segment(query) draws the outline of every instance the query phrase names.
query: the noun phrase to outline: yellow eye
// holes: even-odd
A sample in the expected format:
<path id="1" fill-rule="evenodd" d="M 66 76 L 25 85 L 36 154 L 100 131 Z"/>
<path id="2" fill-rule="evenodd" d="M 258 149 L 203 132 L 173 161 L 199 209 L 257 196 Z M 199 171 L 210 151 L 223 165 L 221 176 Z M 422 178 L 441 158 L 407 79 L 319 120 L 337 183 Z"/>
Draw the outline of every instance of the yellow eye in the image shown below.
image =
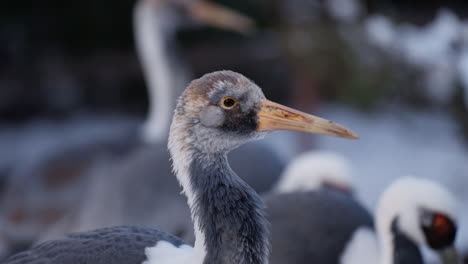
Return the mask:
<path id="1" fill-rule="evenodd" d="M 237 104 L 237 100 L 231 97 L 226 97 L 222 99 L 222 106 L 227 109 L 229 109 L 233 107 Z"/>

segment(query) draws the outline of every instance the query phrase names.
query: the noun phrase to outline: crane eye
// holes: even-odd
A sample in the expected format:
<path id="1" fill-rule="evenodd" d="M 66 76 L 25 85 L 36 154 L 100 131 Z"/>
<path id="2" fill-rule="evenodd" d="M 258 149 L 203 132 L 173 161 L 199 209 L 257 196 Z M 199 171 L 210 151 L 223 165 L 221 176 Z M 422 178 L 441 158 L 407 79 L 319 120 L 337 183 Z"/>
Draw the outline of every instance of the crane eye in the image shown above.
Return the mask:
<path id="1" fill-rule="evenodd" d="M 432 213 L 428 212 L 423 215 L 422 223 L 422 229 L 426 237 L 427 242 L 431 248 L 438 249 L 443 248 L 453 243 L 455 238 L 457 229 L 456 225 L 450 218 L 445 215 L 438 213 Z"/>
<path id="2" fill-rule="evenodd" d="M 433 219 L 432 224 L 432 228 L 438 232 L 438 233 L 443 234 L 450 233 L 452 228 L 453 224 L 451 220 L 445 216 L 441 214 L 439 214 L 435 213 Z"/>
<path id="3" fill-rule="evenodd" d="M 226 97 L 222 99 L 222 104 L 221 102 L 222 107 L 226 109 L 230 109 L 234 107 L 237 103 L 237 100 L 231 97 Z"/>

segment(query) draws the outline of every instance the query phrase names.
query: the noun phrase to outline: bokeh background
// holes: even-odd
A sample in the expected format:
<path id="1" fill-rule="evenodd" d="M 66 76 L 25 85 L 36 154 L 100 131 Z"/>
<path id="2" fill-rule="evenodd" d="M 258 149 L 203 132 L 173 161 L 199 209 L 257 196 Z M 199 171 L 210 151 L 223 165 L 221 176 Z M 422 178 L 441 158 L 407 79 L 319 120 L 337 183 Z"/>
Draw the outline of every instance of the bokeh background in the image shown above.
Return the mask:
<path id="1" fill-rule="evenodd" d="M 182 27 L 172 20 L 173 41 L 164 48 L 174 52 L 194 78 L 215 70 L 228 69 L 241 72 L 256 82 L 270 99 L 336 121 L 353 129 L 361 138 L 357 143 L 334 138 L 279 132 L 266 139 L 287 162 L 299 153 L 312 149 L 329 149 L 343 154 L 352 161 L 358 196 L 369 209 L 373 209 L 380 193 L 395 178 L 406 175 L 431 178 L 445 185 L 466 205 L 468 198 L 468 1 L 340 0 L 216 0 L 218 4 L 230 7 L 252 18 L 256 29 L 245 35 L 197 23 Z M 7 239 L 0 246 L 5 255 L 11 248 L 21 249 L 30 245 L 29 233 L 39 226 L 51 225 L 63 217 L 63 212 L 53 206 L 45 206 L 48 190 L 28 192 L 26 199 L 20 190 L 22 186 L 45 188 L 36 177 L 38 167 L 48 172 L 48 184 L 62 193 L 54 199 L 65 205 L 80 200 L 81 178 L 94 162 L 125 156 L 128 152 L 127 143 L 137 139 L 148 111 L 149 97 L 134 44 L 133 15 L 134 0 L 4 1 L 0 6 L 0 126 L 0 237 L 11 237 L 13 233 L 19 237 L 14 243 Z M 468 220 L 462 220 L 457 244 L 468 253 Z M 11 222 L 20 224 L 29 221 L 43 221 L 24 230 L 4 223 Z M 16 190 L 15 202 L 29 204 L 9 206 L 12 198 L 3 198 L 12 189 Z M 51 156 L 56 162 L 42 165 Z"/>

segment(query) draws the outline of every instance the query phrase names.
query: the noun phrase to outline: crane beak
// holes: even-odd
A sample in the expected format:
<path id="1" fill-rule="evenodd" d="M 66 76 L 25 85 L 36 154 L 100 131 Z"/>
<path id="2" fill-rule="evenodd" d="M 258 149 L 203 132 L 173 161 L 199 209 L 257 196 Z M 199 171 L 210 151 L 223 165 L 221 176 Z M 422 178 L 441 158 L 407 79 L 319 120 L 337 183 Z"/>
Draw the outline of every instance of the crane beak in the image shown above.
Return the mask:
<path id="1" fill-rule="evenodd" d="M 454 246 L 450 246 L 452 247 L 449 247 L 439 251 L 438 252 L 443 264 L 462 264 L 461 258 L 460 258 L 458 253 Z"/>
<path id="2" fill-rule="evenodd" d="M 350 139 L 358 139 L 359 137 L 352 131 L 340 125 L 328 120 L 298 111 L 294 109 L 281 105 L 268 100 L 262 100 L 261 103 L 260 110 L 257 114 L 258 118 L 258 124 L 257 131 L 282 130 L 289 130 L 321 134 Z"/>
<path id="3" fill-rule="evenodd" d="M 255 27 L 254 23 L 252 19 L 232 9 L 224 7 L 220 5 L 206 1 L 202 0 L 200 1 L 195 1 L 188 9 L 189 14 L 195 19 L 203 23 L 224 29 L 238 32 L 242 34 L 249 34 L 253 32 Z"/>

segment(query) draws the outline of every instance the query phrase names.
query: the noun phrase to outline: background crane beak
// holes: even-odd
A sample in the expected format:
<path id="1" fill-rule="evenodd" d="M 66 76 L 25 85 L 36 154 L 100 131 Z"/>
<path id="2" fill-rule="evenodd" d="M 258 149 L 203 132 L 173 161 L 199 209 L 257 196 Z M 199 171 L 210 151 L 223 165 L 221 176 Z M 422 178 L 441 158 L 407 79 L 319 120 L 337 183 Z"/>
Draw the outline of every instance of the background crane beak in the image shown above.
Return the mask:
<path id="1" fill-rule="evenodd" d="M 203 1 L 196 1 L 189 6 L 188 11 L 191 16 L 196 20 L 203 23 L 216 27 L 224 29 L 238 32 L 242 34 L 249 34 L 253 32 L 255 28 L 255 24 L 252 19 L 232 9 L 210 2 L 201 0 Z"/>
<path id="2" fill-rule="evenodd" d="M 299 111 L 273 102 L 268 100 L 262 100 L 260 110 L 257 115 L 258 117 L 258 124 L 257 131 L 280 130 L 289 130 L 321 134 L 350 139 L 358 139 L 359 137 L 352 131 L 336 123 L 319 117 L 304 113 Z"/>
<path id="3" fill-rule="evenodd" d="M 438 252 L 443 264 L 462 264 L 461 258 L 460 258 L 458 253 L 454 246 L 450 246 L 452 247 L 449 247 L 439 251 Z"/>

